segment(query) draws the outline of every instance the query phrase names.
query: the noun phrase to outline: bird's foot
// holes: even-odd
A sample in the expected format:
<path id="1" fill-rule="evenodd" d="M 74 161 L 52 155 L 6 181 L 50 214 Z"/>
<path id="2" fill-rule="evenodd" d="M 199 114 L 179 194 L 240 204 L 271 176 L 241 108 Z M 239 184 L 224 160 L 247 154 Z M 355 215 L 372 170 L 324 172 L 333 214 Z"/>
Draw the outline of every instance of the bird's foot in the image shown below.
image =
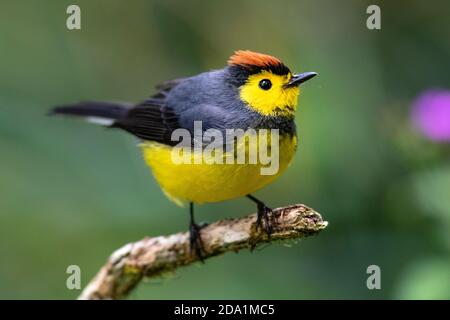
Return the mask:
<path id="1" fill-rule="evenodd" d="M 203 224 L 199 225 L 191 222 L 190 227 L 189 233 L 190 239 L 190 252 L 191 256 L 197 255 L 197 256 L 202 263 L 204 263 L 204 259 L 205 253 L 203 243 L 201 237 L 201 230 L 205 225 Z"/>
<path id="2" fill-rule="evenodd" d="M 273 229 L 271 221 L 270 216 L 273 212 L 273 210 L 268 207 L 262 202 L 258 202 L 257 205 L 257 229 L 262 228 L 264 229 L 269 239 L 272 233 Z"/>

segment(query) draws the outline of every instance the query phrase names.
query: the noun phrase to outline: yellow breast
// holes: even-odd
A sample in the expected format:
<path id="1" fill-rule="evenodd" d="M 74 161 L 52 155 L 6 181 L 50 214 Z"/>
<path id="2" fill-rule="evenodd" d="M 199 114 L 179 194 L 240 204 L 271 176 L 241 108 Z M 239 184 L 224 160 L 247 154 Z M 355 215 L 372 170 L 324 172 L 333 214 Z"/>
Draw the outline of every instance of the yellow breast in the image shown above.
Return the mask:
<path id="1" fill-rule="evenodd" d="M 154 176 L 164 192 L 170 199 L 180 205 L 186 202 L 202 203 L 222 201 L 244 196 L 254 192 L 272 182 L 286 170 L 294 156 L 296 148 L 296 137 L 289 135 L 279 137 L 279 167 L 275 174 L 261 175 L 261 168 L 268 165 L 245 163 L 224 164 L 211 163 L 203 153 L 199 156 L 204 160 L 199 163 L 175 163 L 173 160 L 174 148 L 157 142 L 145 142 L 141 144 L 144 157 L 146 162 L 152 170 Z M 192 159 L 197 155 L 192 154 Z"/>

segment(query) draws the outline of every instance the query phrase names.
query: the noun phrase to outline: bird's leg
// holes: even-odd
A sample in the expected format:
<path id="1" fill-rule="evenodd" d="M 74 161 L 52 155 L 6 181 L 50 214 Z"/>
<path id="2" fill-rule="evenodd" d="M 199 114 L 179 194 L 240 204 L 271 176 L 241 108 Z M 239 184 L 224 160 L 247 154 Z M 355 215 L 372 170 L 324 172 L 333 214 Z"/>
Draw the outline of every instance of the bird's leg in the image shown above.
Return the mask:
<path id="1" fill-rule="evenodd" d="M 272 226 L 269 220 L 269 214 L 272 213 L 272 209 L 268 207 L 260 200 L 251 195 L 247 195 L 247 199 L 248 198 L 257 204 L 257 228 L 261 227 L 262 225 L 262 220 L 264 220 L 264 224 L 263 226 L 269 238 L 272 232 Z"/>
<path id="2" fill-rule="evenodd" d="M 204 254 L 204 250 L 203 243 L 201 237 L 200 231 L 202 227 L 195 223 L 194 216 L 194 206 L 192 202 L 190 202 L 190 223 L 189 227 L 190 235 L 190 253 L 193 257 L 195 251 L 196 254 L 201 261 L 202 262 L 204 262 L 203 258 Z"/>

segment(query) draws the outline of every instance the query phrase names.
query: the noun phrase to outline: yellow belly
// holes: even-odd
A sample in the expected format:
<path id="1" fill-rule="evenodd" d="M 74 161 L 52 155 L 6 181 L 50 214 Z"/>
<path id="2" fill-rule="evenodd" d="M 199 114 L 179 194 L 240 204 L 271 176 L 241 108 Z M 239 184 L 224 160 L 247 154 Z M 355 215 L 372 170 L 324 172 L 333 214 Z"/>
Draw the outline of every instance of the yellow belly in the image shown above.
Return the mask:
<path id="1" fill-rule="evenodd" d="M 173 147 L 155 142 L 143 142 L 141 146 L 145 160 L 151 169 L 155 178 L 166 195 L 179 205 L 191 201 L 195 203 L 217 202 L 240 197 L 250 194 L 272 182 L 286 170 L 294 156 L 296 148 L 296 136 L 291 136 L 280 137 L 279 148 L 279 166 L 277 172 L 271 175 L 261 175 L 261 169 L 263 165 L 259 163 L 253 164 L 246 163 L 242 164 L 208 164 L 203 160 L 201 164 L 189 163 L 176 164 L 173 160 Z"/>

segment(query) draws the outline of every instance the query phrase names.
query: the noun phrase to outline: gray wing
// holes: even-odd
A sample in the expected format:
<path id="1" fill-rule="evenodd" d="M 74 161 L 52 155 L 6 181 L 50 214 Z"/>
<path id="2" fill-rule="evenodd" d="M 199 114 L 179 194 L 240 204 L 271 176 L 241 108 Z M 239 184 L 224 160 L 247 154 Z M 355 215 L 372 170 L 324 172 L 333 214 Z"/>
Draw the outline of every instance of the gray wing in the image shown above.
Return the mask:
<path id="1" fill-rule="evenodd" d="M 180 127 L 190 130 L 192 132 L 195 121 L 201 121 L 203 131 L 212 128 L 222 130 L 232 128 L 242 127 L 248 116 L 245 107 L 239 97 L 238 89 L 225 81 L 226 77 L 223 70 L 217 70 L 204 73 L 194 77 L 188 78 L 179 83 L 168 92 L 166 99 L 166 104 L 173 109 L 179 119 Z"/>
<path id="2" fill-rule="evenodd" d="M 158 86 L 159 91 L 150 98 L 131 108 L 125 116 L 114 123 L 112 127 L 121 128 L 144 140 L 156 141 L 171 146 L 178 144 L 178 140 L 172 139 L 172 133 L 177 129 L 187 129 L 193 138 L 195 121 L 201 122 L 202 131 L 212 128 L 222 130 L 226 129 L 233 117 L 233 113 L 226 109 L 220 104 L 227 103 L 223 90 L 223 82 L 218 81 L 216 72 L 209 72 L 194 77 L 172 80 Z"/>

